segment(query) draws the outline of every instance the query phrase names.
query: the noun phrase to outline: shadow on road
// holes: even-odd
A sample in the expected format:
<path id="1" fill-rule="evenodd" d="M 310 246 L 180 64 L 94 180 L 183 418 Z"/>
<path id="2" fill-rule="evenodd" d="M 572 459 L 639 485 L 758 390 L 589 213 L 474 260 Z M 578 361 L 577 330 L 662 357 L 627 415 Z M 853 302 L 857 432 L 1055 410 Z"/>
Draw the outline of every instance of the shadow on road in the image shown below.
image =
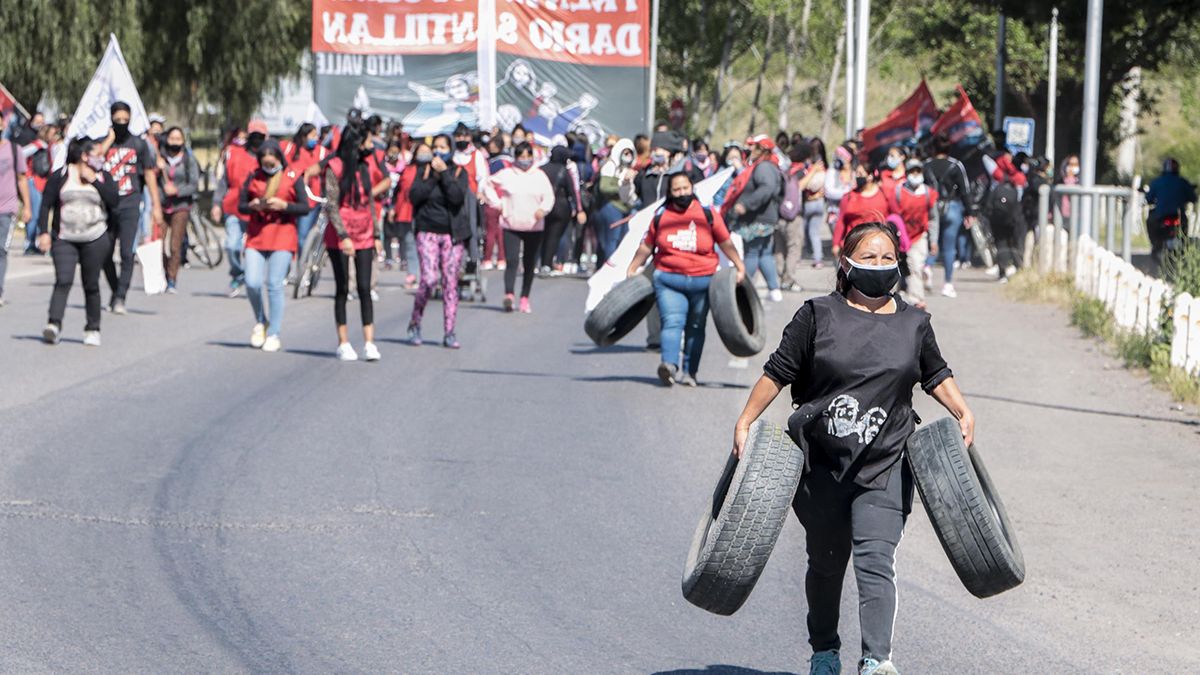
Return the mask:
<path id="1" fill-rule="evenodd" d="M 592 347 L 584 349 L 572 349 L 568 352 L 575 355 L 613 354 L 622 353 L 650 353 L 652 351 L 640 346 L 624 345 L 615 345 L 607 347 Z"/>
<path id="2" fill-rule="evenodd" d="M 1190 426 L 1200 427 L 1200 420 L 1152 416 L 1118 411 L 1093 409 L 1066 405 L 1029 401 L 1007 397 L 964 392 L 964 397 L 975 398 L 1026 406 L 1072 412 L 1125 418 L 1159 422 L 1172 423 Z"/>
<path id="3" fill-rule="evenodd" d="M 681 669 L 669 671 L 662 671 L 654 673 L 653 675 L 794 675 L 786 671 L 762 671 L 756 669 L 725 665 L 711 665 L 701 669 Z"/>
<path id="4" fill-rule="evenodd" d="M 584 377 L 579 377 L 562 374 L 529 372 L 525 371 L 509 371 L 478 369 L 456 369 L 456 372 L 475 375 L 501 375 L 521 377 L 534 377 L 567 380 L 577 382 L 605 383 L 618 382 L 629 382 L 648 385 L 657 388 L 664 388 L 658 378 L 653 376 L 615 375 Z M 748 385 L 734 383 L 702 382 L 698 387 L 703 388 L 732 389 L 749 389 Z"/>
<path id="5" fill-rule="evenodd" d="M 14 340 L 25 341 L 32 341 L 41 343 L 45 341 L 41 335 L 13 335 L 10 337 Z M 60 337 L 59 343 L 78 344 L 82 345 L 82 339 L 78 338 L 74 338 Z"/>

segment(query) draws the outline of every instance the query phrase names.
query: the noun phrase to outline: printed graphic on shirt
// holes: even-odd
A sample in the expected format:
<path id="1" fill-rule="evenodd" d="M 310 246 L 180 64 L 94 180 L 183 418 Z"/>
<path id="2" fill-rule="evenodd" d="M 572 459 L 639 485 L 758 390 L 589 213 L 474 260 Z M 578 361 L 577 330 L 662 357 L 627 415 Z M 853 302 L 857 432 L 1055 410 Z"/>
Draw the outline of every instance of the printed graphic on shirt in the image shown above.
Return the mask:
<path id="1" fill-rule="evenodd" d="M 138 171 L 138 159 L 136 149 L 132 148 L 115 147 L 109 150 L 104 167 L 114 178 L 117 184 L 118 194 L 123 197 L 132 194 L 134 190 L 134 176 Z"/>
<path id="2" fill-rule="evenodd" d="M 696 223 L 691 221 L 687 230 L 680 230 L 666 237 L 667 241 L 675 250 L 683 252 L 696 252 L 698 248 Z"/>
<path id="3" fill-rule="evenodd" d="M 860 417 L 859 413 L 860 405 L 858 400 L 848 394 L 844 394 L 836 397 L 832 400 L 827 410 L 827 430 L 829 434 L 841 438 L 857 435 L 861 444 L 865 445 L 870 443 L 878 434 L 887 417 L 886 411 L 879 407 L 873 407 Z"/>

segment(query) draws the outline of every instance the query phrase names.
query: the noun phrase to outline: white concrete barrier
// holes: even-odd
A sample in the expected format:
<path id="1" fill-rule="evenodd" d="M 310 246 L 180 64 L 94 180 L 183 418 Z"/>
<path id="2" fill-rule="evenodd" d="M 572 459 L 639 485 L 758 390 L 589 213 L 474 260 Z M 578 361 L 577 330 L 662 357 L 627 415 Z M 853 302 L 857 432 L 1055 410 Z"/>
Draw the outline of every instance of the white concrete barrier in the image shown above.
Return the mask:
<path id="1" fill-rule="evenodd" d="M 1159 323 L 1162 315 L 1163 305 L 1164 299 L 1169 289 L 1166 283 L 1160 280 L 1154 279 L 1150 287 L 1147 334 L 1152 335 L 1156 335 L 1161 327 Z"/>
<path id="2" fill-rule="evenodd" d="M 1192 298 L 1190 302 L 1187 353 L 1185 359 L 1185 370 L 1190 374 L 1195 375 L 1200 374 L 1200 298 Z"/>
<path id="3" fill-rule="evenodd" d="M 1050 224 L 1043 226 L 1040 235 L 1038 245 L 1038 272 L 1043 275 L 1049 274 L 1052 270 L 1054 263 L 1055 246 L 1056 242 L 1056 228 Z"/>
<path id="4" fill-rule="evenodd" d="M 1149 277 L 1142 275 L 1139 281 L 1136 292 L 1137 296 L 1133 328 L 1142 336 L 1148 334 L 1149 328 L 1154 322 L 1150 313 L 1151 309 L 1150 304 L 1151 292 L 1155 281 Z"/>
<path id="5" fill-rule="evenodd" d="M 1175 298 L 1173 310 L 1173 334 L 1170 363 L 1174 367 L 1183 368 L 1187 365 L 1189 344 L 1190 312 L 1192 307 L 1193 299 L 1189 293 L 1181 293 Z"/>

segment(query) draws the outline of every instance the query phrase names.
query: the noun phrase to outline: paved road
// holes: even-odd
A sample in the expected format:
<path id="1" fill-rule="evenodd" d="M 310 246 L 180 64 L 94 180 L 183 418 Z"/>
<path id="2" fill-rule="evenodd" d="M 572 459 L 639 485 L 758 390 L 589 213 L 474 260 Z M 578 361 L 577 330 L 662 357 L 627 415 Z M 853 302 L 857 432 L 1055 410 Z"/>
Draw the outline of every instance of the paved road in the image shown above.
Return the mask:
<path id="1" fill-rule="evenodd" d="M 179 297 L 131 298 L 131 316 L 104 318 L 102 349 L 80 346 L 81 297 L 73 296 L 64 344 L 51 349 L 38 342 L 51 280 L 42 262 L 15 260 L 0 325 L 0 672 L 62 672 L 761 673 L 806 672 L 802 529 L 791 521 L 754 596 L 732 619 L 708 615 L 683 601 L 678 581 L 694 522 L 727 453 L 731 426 L 765 356 L 736 369 L 712 332 L 698 390 L 661 390 L 653 377 L 655 358 L 632 343 L 595 350 L 581 333 L 582 281 L 538 282 L 533 316 L 504 315 L 493 306 L 465 306 L 461 313 L 462 352 L 398 344 L 412 299 L 386 276 L 378 316 L 384 362 L 343 364 L 332 358 L 331 302 L 326 296 L 288 304 L 283 354 L 268 355 L 245 348 L 250 315 L 246 301 L 221 298 L 222 272 L 186 271 Z M 979 439 L 1020 535 L 1030 573 L 1023 587 L 984 602 L 969 596 L 954 576 L 919 507 L 900 550 L 896 660 L 909 673 L 1178 673 L 1200 660 L 1196 532 L 1200 530 L 1200 421 L 1077 336 L 1057 309 L 1008 303 L 982 278 L 966 278 L 957 301 L 931 301 L 941 343 L 979 417 Z M 844 608 L 847 669 L 858 654 L 854 583 L 848 580 Z M 775 335 L 805 295 L 768 309 Z M 815 295 L 831 278 L 815 271 L 804 280 Z M 427 335 L 439 337 L 436 304 L 427 320 Z M 789 411 L 781 401 L 768 414 L 781 422 Z M 923 396 L 918 410 L 929 420 L 935 407 Z"/>

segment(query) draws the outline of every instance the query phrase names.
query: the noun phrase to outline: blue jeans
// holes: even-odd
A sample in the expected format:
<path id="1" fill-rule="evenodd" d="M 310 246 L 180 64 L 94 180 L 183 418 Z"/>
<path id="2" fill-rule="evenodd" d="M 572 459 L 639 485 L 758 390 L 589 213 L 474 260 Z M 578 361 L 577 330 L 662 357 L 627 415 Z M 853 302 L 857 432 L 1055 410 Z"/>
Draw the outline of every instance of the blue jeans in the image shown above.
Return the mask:
<path id="1" fill-rule="evenodd" d="M 138 236 L 137 241 L 142 241 L 152 230 L 153 225 L 152 220 L 152 210 L 153 204 L 148 187 L 143 187 L 141 205 Z"/>
<path id="2" fill-rule="evenodd" d="M 246 223 L 235 215 L 225 215 L 225 249 L 229 260 L 230 268 L 229 272 L 232 280 L 235 284 L 240 283 L 244 280 L 245 272 L 243 265 L 243 239 Z"/>
<path id="3" fill-rule="evenodd" d="M 658 307 L 661 317 L 661 354 L 663 362 L 680 367 L 682 371 L 694 377 L 698 369 L 705 341 L 706 324 L 709 307 L 708 292 L 711 276 L 689 276 L 655 270 L 653 277 Z M 681 343 L 683 361 L 680 365 Z"/>
<path id="4" fill-rule="evenodd" d="M 959 234 L 965 231 L 962 229 L 964 208 L 960 201 L 954 200 L 947 203 L 944 216 L 939 224 L 940 230 L 940 252 L 944 267 L 944 283 L 952 283 L 954 268 L 954 263 L 959 253 Z"/>
<path id="5" fill-rule="evenodd" d="M 284 313 L 284 282 L 293 256 L 290 251 L 260 251 L 249 247 L 244 252 L 245 274 L 244 279 L 247 295 L 255 316 L 256 323 L 266 324 L 268 336 L 279 336 Z M 269 316 L 264 312 L 262 290 L 265 281 L 269 305 Z"/>
<path id="6" fill-rule="evenodd" d="M 12 235 L 12 231 L 15 227 L 15 214 L 0 214 L 0 299 L 3 299 L 4 287 L 4 283 L 7 267 L 8 248 L 11 242 Z"/>
<path id="7" fill-rule="evenodd" d="M 31 253 L 38 252 L 36 246 L 36 240 L 38 232 L 37 223 L 42 197 L 42 193 L 36 189 L 33 179 L 31 177 L 28 181 L 28 188 L 31 207 L 31 222 L 26 224 L 26 240 L 25 251 Z"/>
<path id="8" fill-rule="evenodd" d="M 612 255 L 628 231 L 628 224 L 626 223 L 616 228 L 610 228 L 611 224 L 619 221 L 627 216 L 609 201 L 597 212 L 595 220 L 596 226 L 597 250 L 597 266 L 603 265 L 606 260 Z"/>
<path id="9" fill-rule="evenodd" d="M 298 233 L 298 247 L 302 249 L 298 252 L 298 256 L 303 254 L 302 248 L 311 229 L 315 225 L 320 213 L 320 207 L 315 207 L 307 214 L 297 217 L 296 222 Z"/>
<path id="10" fill-rule="evenodd" d="M 774 239 L 773 234 L 744 241 L 744 259 L 746 279 L 752 279 L 755 273 L 760 269 L 770 290 L 780 289 L 780 284 L 774 256 Z"/>

